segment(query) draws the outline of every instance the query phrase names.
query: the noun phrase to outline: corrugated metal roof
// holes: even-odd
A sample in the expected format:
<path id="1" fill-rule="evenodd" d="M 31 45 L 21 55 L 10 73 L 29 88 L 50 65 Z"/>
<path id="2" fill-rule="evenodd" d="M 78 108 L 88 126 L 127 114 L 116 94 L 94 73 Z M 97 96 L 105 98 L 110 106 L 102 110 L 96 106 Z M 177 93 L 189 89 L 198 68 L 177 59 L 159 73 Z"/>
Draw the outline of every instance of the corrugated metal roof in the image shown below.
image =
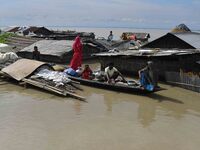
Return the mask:
<path id="1" fill-rule="evenodd" d="M 161 38 L 155 39 L 156 40 L 150 42 L 145 45 L 142 46 L 142 48 L 164 48 L 162 49 L 169 48 L 186 49 L 200 49 L 200 33 L 194 32 L 184 32 L 180 33 L 167 33 L 166 35 L 159 37 Z"/>
<path id="2" fill-rule="evenodd" d="M 182 33 L 170 33 L 172 34 L 184 41 L 186 42 L 197 49 L 200 48 L 200 33 L 192 32 L 184 32 Z"/>
<path id="3" fill-rule="evenodd" d="M 200 50 L 193 49 L 189 50 L 188 49 L 186 50 L 181 50 L 183 51 L 177 50 L 172 50 L 168 49 L 170 50 L 159 51 L 147 49 L 143 49 L 139 50 L 129 50 L 122 52 L 123 51 L 111 53 L 107 52 L 95 54 L 93 54 L 93 56 L 104 57 L 109 57 L 113 56 L 111 57 L 118 56 L 128 56 L 149 57 L 153 56 L 154 57 L 161 56 L 165 56 L 180 55 L 195 54 L 193 53 L 199 54 L 200 52 Z"/>
<path id="4" fill-rule="evenodd" d="M 89 40 L 85 42 L 88 42 L 93 43 L 93 44 L 98 46 L 99 47 L 104 48 L 104 50 L 109 51 L 107 50 L 111 50 L 115 48 L 118 50 L 126 50 L 132 46 L 137 46 L 137 43 L 134 41 L 124 40 L 112 41 L 108 41 L 105 39 L 97 39 L 93 40 Z"/>
<path id="5" fill-rule="evenodd" d="M 30 27 L 24 30 L 23 33 L 24 34 L 26 35 L 30 33 L 28 32 L 32 32 L 36 34 L 48 35 L 52 34 L 52 32 L 46 28 L 44 27 L 39 27 L 34 26 Z"/>
<path id="6" fill-rule="evenodd" d="M 37 46 L 39 51 L 40 51 L 41 54 L 60 56 L 65 53 L 70 52 L 72 49 L 72 45 L 74 41 L 66 40 L 43 40 L 39 41 L 21 50 L 20 52 L 26 51 L 28 52 L 32 52 L 34 48 L 34 46 Z"/>
<path id="7" fill-rule="evenodd" d="M 44 27 L 40 27 L 32 26 L 23 31 L 26 32 L 34 32 L 41 28 L 42 28 Z"/>

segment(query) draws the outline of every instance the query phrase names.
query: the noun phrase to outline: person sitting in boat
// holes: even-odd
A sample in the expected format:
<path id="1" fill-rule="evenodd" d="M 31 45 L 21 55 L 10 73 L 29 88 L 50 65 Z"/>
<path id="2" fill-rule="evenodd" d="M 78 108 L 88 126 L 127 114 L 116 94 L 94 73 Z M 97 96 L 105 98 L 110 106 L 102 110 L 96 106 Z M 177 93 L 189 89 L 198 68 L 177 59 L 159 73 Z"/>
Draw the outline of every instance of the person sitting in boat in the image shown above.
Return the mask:
<path id="1" fill-rule="evenodd" d="M 78 67 L 78 69 L 76 71 L 79 78 L 81 76 L 83 71 L 82 67 Z"/>
<path id="2" fill-rule="evenodd" d="M 112 41 L 113 39 L 113 34 L 111 30 L 110 33 L 108 37 L 107 41 Z"/>
<path id="3" fill-rule="evenodd" d="M 122 40 L 128 40 L 127 34 L 125 33 L 123 33 L 121 37 Z"/>
<path id="4" fill-rule="evenodd" d="M 121 80 L 118 79 L 118 77 L 121 77 L 122 80 L 121 81 L 125 82 L 126 81 L 122 74 L 114 67 L 114 63 L 109 63 L 108 67 L 105 68 L 105 75 L 106 81 L 110 84 L 111 83 L 115 83 Z"/>
<path id="5" fill-rule="evenodd" d="M 64 70 L 64 72 L 68 75 L 76 77 L 78 77 L 78 73 L 72 68 L 70 67 Z"/>
<path id="6" fill-rule="evenodd" d="M 105 82 L 105 72 L 100 70 L 95 71 L 93 72 L 94 78 L 95 80 L 101 82 Z"/>
<path id="7" fill-rule="evenodd" d="M 153 63 L 152 61 L 148 61 L 147 64 L 148 65 L 144 68 L 138 71 L 139 75 L 140 82 L 141 86 L 141 88 L 146 89 L 150 91 L 153 91 L 154 89 L 157 85 L 157 81 L 155 79 L 155 75 L 153 69 Z"/>
<path id="8" fill-rule="evenodd" d="M 131 40 L 136 41 L 137 39 L 135 34 L 131 34 L 133 35 L 129 35 L 128 39 Z"/>
<path id="9" fill-rule="evenodd" d="M 34 49 L 32 55 L 33 53 L 33 55 L 32 59 L 39 60 L 40 60 L 40 52 L 38 51 L 38 47 L 36 46 L 34 46 Z"/>
<path id="10" fill-rule="evenodd" d="M 90 67 L 88 66 L 90 65 L 85 65 L 85 67 L 82 73 L 82 78 L 85 79 L 86 79 L 90 80 L 94 78 L 93 75 L 93 73 Z"/>

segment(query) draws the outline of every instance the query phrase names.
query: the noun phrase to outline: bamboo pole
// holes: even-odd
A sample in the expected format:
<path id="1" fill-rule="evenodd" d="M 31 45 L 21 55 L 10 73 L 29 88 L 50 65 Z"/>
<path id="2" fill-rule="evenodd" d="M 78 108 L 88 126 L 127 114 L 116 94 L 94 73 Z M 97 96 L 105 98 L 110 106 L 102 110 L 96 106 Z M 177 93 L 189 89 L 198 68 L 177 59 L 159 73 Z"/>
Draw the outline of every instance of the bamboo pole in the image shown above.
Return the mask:
<path id="1" fill-rule="evenodd" d="M 56 93 L 60 95 L 67 96 L 63 94 L 64 93 L 58 90 L 55 90 L 52 88 L 47 87 L 45 84 L 35 81 L 28 79 L 23 79 L 22 81 L 24 82 L 32 85 L 46 90 L 52 92 Z"/>
<path id="2" fill-rule="evenodd" d="M 71 80 L 69 81 L 72 83 L 81 85 L 80 84 L 80 82 L 75 81 Z"/>
<path id="3" fill-rule="evenodd" d="M 4 85 L 9 83 L 8 82 L 2 81 L 0 81 L 0 85 Z"/>
<path id="4" fill-rule="evenodd" d="M 1 71 L 0 71 L 0 75 L 3 76 L 7 75 L 3 72 Z"/>
<path id="5" fill-rule="evenodd" d="M 74 83 L 69 83 L 70 85 L 77 89 L 81 91 L 83 91 L 83 89 L 77 85 L 72 84 Z"/>
<path id="6" fill-rule="evenodd" d="M 50 83 L 45 80 L 43 80 L 41 81 L 40 79 L 36 78 L 32 78 L 32 75 L 30 79 L 29 77 L 30 80 L 35 81 L 41 83 L 42 81 L 44 85 L 45 84 L 51 86 L 52 88 L 62 90 L 51 85 L 48 84 Z M 71 87 L 66 85 L 65 87 L 65 91 L 66 90 L 73 93 L 75 92 L 73 91 L 75 88 L 72 89 Z"/>
<path id="7" fill-rule="evenodd" d="M 8 81 L 10 78 L 11 77 L 7 74 L 1 71 L 0 72 L 0 81 Z"/>
<path id="8" fill-rule="evenodd" d="M 25 79 L 21 80 L 27 83 L 35 86 L 38 87 L 42 88 L 48 91 L 56 93 L 60 95 L 66 96 L 68 95 L 83 101 L 85 101 L 85 98 L 81 96 L 68 91 L 59 89 L 49 85 L 42 83 L 40 83 L 40 82 L 29 79 L 23 78 Z"/>

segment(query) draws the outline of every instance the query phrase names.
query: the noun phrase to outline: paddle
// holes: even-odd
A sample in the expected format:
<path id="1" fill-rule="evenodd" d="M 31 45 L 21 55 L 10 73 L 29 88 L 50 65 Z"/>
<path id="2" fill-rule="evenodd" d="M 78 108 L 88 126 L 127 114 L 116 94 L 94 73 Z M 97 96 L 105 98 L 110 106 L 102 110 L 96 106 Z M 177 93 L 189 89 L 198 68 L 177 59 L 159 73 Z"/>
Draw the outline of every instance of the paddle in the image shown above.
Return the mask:
<path id="1" fill-rule="evenodd" d="M 119 74 L 122 78 L 124 83 L 127 83 L 129 86 L 131 82 L 135 84 L 135 85 L 139 85 L 135 80 L 127 81 L 123 75 L 119 72 Z"/>
<path id="2" fill-rule="evenodd" d="M 127 83 L 128 85 L 128 82 L 123 75 L 119 72 L 119 74 L 122 78 L 124 83 Z"/>

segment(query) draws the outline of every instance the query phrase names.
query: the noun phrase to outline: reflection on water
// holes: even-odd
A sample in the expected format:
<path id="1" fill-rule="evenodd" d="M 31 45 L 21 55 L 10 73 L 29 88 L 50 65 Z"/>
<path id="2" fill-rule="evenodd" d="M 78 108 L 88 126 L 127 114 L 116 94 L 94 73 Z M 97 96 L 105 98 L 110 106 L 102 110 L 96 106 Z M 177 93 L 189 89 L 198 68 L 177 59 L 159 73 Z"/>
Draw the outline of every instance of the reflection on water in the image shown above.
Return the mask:
<path id="1" fill-rule="evenodd" d="M 75 101 L 73 105 L 73 107 L 77 115 L 80 115 L 81 113 L 81 109 L 82 103 L 78 102 L 80 101 Z"/>
<path id="2" fill-rule="evenodd" d="M 200 136 L 200 106 L 199 93 L 196 93 L 175 87 L 164 85 L 160 85 L 167 89 L 150 95 L 139 95 L 127 94 L 99 89 L 83 86 L 84 92 L 78 92 L 87 98 L 88 104 L 71 98 L 64 98 L 30 88 L 26 89 L 16 85 L 6 84 L 0 87 L 0 148 L 8 150 L 28 150 L 35 149 L 39 150 L 72 149 L 79 150 L 90 149 L 117 149 L 115 150 L 127 149 L 158 150 L 162 146 L 163 150 L 174 149 L 179 149 L 183 150 L 194 149 L 198 149 Z"/>
<path id="3" fill-rule="evenodd" d="M 161 95 L 157 93 L 153 93 L 147 96 L 149 97 L 160 102 L 167 101 L 174 103 L 178 103 L 183 104 L 183 102 L 174 98 L 169 97 Z"/>
<path id="4" fill-rule="evenodd" d="M 147 127 L 150 126 L 153 121 L 155 121 L 156 111 L 156 106 L 154 105 L 150 105 L 147 103 L 142 104 L 144 105 L 139 105 L 138 110 L 138 119 L 143 126 L 143 127 Z"/>

